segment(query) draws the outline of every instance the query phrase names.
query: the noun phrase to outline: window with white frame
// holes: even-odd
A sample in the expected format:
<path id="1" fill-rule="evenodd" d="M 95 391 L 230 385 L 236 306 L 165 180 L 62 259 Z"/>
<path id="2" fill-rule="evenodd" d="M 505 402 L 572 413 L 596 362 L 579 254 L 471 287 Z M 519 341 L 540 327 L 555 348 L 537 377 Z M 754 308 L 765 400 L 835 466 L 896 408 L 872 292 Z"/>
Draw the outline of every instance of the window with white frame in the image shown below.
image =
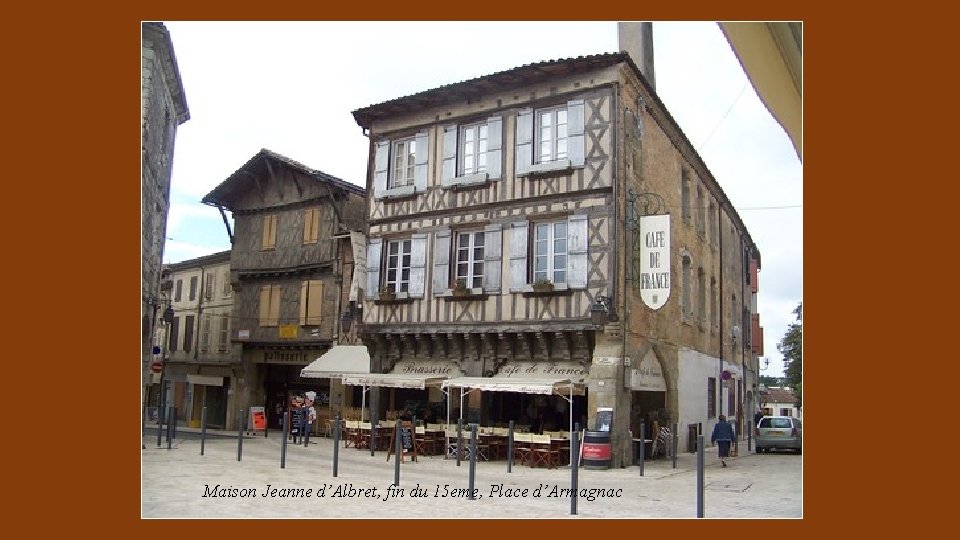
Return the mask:
<path id="1" fill-rule="evenodd" d="M 564 106 L 541 110 L 536 112 L 536 146 L 538 150 L 536 156 L 536 163 L 543 163 L 560 160 L 567 158 L 567 108 Z"/>
<path id="2" fill-rule="evenodd" d="M 475 231 L 473 232 L 462 232 L 457 235 L 456 254 L 456 267 L 455 280 L 463 279 L 467 287 L 478 288 L 483 286 L 484 254 L 485 231 Z"/>
<path id="3" fill-rule="evenodd" d="M 407 292 L 409 287 L 411 266 L 411 251 L 412 243 L 410 239 L 400 240 L 389 241 L 387 245 L 386 262 L 385 268 L 386 272 L 384 286 L 394 292 Z"/>
<path id="4" fill-rule="evenodd" d="M 555 283 L 566 283 L 568 246 L 567 245 L 567 221 L 550 223 L 539 223 L 534 226 L 533 273 L 533 283 L 545 280 Z"/>
<path id="5" fill-rule="evenodd" d="M 515 173 L 520 175 L 567 170 L 571 168 L 584 166 L 586 149 L 584 134 L 585 115 L 583 98 L 569 101 L 564 105 L 535 109 L 522 109 L 517 116 L 515 144 Z"/>
<path id="6" fill-rule="evenodd" d="M 510 278 L 509 291 L 514 293 L 531 291 L 533 283 L 546 280 L 560 286 L 554 290 L 582 289 L 588 286 L 588 216 L 584 214 L 574 214 L 561 221 L 533 223 L 523 221 L 510 223 L 509 274 Z M 488 273 L 492 267 L 487 266 Z"/>
<path id="7" fill-rule="evenodd" d="M 394 141 L 392 147 L 392 163 L 388 187 L 393 188 L 406 186 L 414 184 L 416 153 L 416 140 L 413 138 Z"/>
<path id="8" fill-rule="evenodd" d="M 463 126 L 460 129 L 460 137 L 459 150 L 460 154 L 459 175 L 479 174 L 486 171 L 487 167 L 487 156 L 488 124 L 485 122 L 481 123 Z"/>
<path id="9" fill-rule="evenodd" d="M 423 131 L 411 136 L 403 136 L 398 138 L 381 140 L 375 143 L 374 176 L 374 185 L 373 194 L 375 199 L 410 197 L 426 190 L 429 170 L 428 163 L 430 140 L 429 131 Z"/>

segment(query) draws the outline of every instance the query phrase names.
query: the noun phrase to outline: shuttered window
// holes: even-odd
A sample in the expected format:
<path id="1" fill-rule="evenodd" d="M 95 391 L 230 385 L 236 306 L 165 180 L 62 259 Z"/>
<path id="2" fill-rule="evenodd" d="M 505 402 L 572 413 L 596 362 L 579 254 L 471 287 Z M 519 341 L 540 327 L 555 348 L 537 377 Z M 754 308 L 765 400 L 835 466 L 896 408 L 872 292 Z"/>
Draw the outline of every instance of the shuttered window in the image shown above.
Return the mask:
<path id="1" fill-rule="evenodd" d="M 384 282 L 385 287 L 395 292 L 405 292 L 409 289 L 411 262 L 412 241 L 408 239 L 391 241 L 387 244 L 386 263 L 386 278 Z"/>
<path id="2" fill-rule="evenodd" d="M 208 273 L 205 278 L 206 280 L 204 292 L 204 298 L 209 300 L 213 298 L 213 292 L 215 288 L 215 273 Z"/>
<path id="3" fill-rule="evenodd" d="M 717 395 L 716 382 L 717 378 L 709 377 L 707 384 L 707 418 L 714 418 L 716 415 L 716 408 L 717 404 L 716 401 Z"/>
<path id="4" fill-rule="evenodd" d="M 189 315 L 184 318 L 184 331 L 183 352 L 191 352 L 193 348 L 195 318 L 196 317 Z"/>
<path id="5" fill-rule="evenodd" d="M 282 292 L 282 288 L 277 285 L 263 285 L 260 291 L 259 314 L 259 322 L 261 327 L 272 327 L 279 325 L 279 313 L 280 299 Z"/>
<path id="6" fill-rule="evenodd" d="M 226 270 L 223 274 L 222 283 L 223 281 L 222 296 L 225 298 L 232 296 L 232 286 L 230 282 L 230 271 Z"/>
<path id="7" fill-rule="evenodd" d="M 276 245 L 277 229 L 278 216 L 274 214 L 263 216 L 262 229 L 262 236 L 261 249 L 264 250 L 274 249 Z"/>
<path id="8" fill-rule="evenodd" d="M 535 234 L 533 252 L 533 282 L 548 281 L 555 283 L 566 283 L 567 269 L 567 223 L 563 221 L 554 223 L 539 223 L 534 226 Z"/>
<path id="9" fill-rule="evenodd" d="M 682 255 L 681 282 L 681 300 L 682 318 L 689 319 L 692 314 L 692 280 L 691 276 L 692 268 L 692 262 L 689 255 Z"/>
<path id="10" fill-rule="evenodd" d="M 308 280 L 301 283 L 299 322 L 300 326 L 315 326 L 321 323 L 324 284 L 319 280 Z"/>
<path id="11" fill-rule="evenodd" d="M 221 314 L 220 317 L 219 338 L 218 343 L 218 352 L 224 353 L 228 351 L 229 335 L 229 324 L 230 316 L 227 314 Z"/>
<path id="12" fill-rule="evenodd" d="M 319 208 L 309 208 L 304 211 L 304 221 L 303 244 L 312 244 L 318 242 L 320 210 Z"/>
<path id="13" fill-rule="evenodd" d="M 563 106 L 540 109 L 523 109 L 518 114 L 517 121 L 515 157 L 515 172 L 520 175 L 541 171 L 560 170 L 571 167 L 582 167 L 585 162 L 584 115 L 584 100 L 570 100 Z"/>
<path id="14" fill-rule="evenodd" d="M 182 298 L 182 288 L 183 283 L 182 279 L 177 279 L 175 287 L 174 302 L 180 302 Z"/>
<path id="15" fill-rule="evenodd" d="M 200 339 L 198 348 L 200 352 L 207 352 L 209 348 L 211 336 L 211 314 L 203 314 L 201 318 Z"/>
<path id="16" fill-rule="evenodd" d="M 178 351 L 179 343 L 179 325 L 180 317 L 174 317 L 170 325 L 169 334 L 168 349 L 170 352 L 174 352 Z"/>
<path id="17" fill-rule="evenodd" d="M 198 279 L 197 275 L 190 278 L 189 295 L 189 301 L 193 301 L 196 299 L 198 284 Z"/>
<path id="18" fill-rule="evenodd" d="M 484 247 L 485 233 L 480 231 L 459 233 L 457 236 L 456 253 L 456 269 L 455 278 L 463 281 L 466 287 L 474 288 L 482 287 L 484 270 Z"/>
<path id="19" fill-rule="evenodd" d="M 394 141 L 392 147 L 392 161 L 389 187 L 393 188 L 411 185 L 414 183 L 416 149 L 416 140 L 412 138 Z"/>
<path id="20" fill-rule="evenodd" d="M 691 216 L 691 188 L 688 170 L 683 169 L 681 173 L 681 217 L 685 222 L 689 223 Z"/>

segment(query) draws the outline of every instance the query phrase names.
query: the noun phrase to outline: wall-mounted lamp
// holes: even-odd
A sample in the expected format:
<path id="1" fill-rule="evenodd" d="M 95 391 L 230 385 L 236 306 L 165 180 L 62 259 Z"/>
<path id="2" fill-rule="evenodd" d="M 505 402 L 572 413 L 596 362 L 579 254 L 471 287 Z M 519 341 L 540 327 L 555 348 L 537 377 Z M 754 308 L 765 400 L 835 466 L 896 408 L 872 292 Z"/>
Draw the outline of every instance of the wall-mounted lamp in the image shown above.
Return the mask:
<path id="1" fill-rule="evenodd" d="M 590 307 L 591 320 L 594 325 L 601 326 L 606 324 L 610 319 L 609 299 L 602 295 L 597 295 L 594 302 Z"/>
<path id="2" fill-rule="evenodd" d="M 175 316 L 174 310 L 172 306 L 168 306 L 163 313 L 163 318 L 164 322 L 168 324 L 172 324 Z"/>

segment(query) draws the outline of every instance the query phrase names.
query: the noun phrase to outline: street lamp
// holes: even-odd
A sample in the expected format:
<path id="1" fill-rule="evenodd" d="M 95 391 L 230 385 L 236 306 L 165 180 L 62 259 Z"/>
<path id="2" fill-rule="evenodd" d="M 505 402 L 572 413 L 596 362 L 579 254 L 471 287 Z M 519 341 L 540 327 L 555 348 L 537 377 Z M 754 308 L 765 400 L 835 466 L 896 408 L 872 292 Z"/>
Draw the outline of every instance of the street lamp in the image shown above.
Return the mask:
<path id="1" fill-rule="evenodd" d="M 594 325 L 599 326 L 605 325 L 610 319 L 610 309 L 608 304 L 609 300 L 608 298 L 602 295 L 597 295 L 590 309 L 591 321 Z"/>

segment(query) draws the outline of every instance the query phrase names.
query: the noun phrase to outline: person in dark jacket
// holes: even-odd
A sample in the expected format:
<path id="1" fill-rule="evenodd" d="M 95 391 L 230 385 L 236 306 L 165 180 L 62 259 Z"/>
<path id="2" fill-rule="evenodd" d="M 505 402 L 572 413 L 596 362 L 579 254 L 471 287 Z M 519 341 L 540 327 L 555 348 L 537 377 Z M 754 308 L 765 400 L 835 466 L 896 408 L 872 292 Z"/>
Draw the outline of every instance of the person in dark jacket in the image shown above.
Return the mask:
<path id="1" fill-rule="evenodd" d="M 754 416 L 754 427 L 756 427 L 760 422 L 764 416 L 763 412 L 758 408 Z"/>
<path id="2" fill-rule="evenodd" d="M 732 426 L 726 421 L 726 417 L 721 414 L 718 421 L 713 430 L 711 437 L 711 443 L 716 443 L 718 446 L 719 456 L 722 466 L 726 468 L 725 458 L 729 456 L 730 445 L 734 438 L 734 434 Z"/>

